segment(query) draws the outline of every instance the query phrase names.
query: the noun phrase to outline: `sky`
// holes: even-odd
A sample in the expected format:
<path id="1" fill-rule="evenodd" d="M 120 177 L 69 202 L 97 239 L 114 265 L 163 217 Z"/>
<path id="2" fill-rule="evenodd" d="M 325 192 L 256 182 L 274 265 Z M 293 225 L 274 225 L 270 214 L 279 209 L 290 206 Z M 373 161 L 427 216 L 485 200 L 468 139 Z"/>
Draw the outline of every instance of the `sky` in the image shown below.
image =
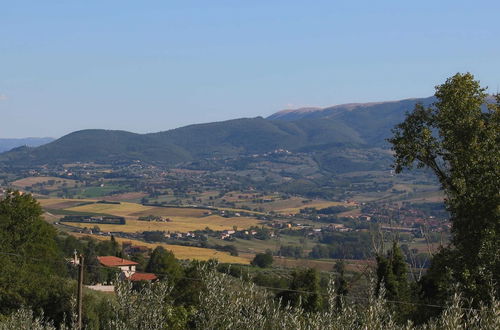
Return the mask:
<path id="1" fill-rule="evenodd" d="M 326 106 L 345 103 L 379 101 L 431 96 L 435 87 L 457 72 L 470 72 L 494 93 L 500 84 L 500 1 L 421 0 L 417 1 L 337 1 L 209 0 L 156 1 L 100 0 L 45 1 L 0 0 L 0 138 L 31 137 L 58 137 L 76 130 L 91 128 L 118 129 L 141 133 L 162 131 L 191 124 L 247 117 L 267 116 L 282 109 L 309 106 Z"/>

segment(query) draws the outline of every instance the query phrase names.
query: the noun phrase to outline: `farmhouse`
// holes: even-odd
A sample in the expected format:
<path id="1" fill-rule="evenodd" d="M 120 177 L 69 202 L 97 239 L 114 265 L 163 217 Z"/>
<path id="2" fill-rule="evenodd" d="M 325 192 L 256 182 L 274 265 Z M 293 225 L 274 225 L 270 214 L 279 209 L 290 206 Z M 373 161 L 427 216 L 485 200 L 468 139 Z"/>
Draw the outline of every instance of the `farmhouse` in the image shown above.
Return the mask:
<path id="1" fill-rule="evenodd" d="M 156 275 L 148 273 L 142 273 L 136 272 L 136 266 L 139 263 L 125 259 L 113 256 L 101 256 L 97 257 L 100 264 L 106 267 L 117 268 L 121 270 L 120 278 L 135 281 L 140 281 L 144 280 L 151 281 L 157 279 Z"/>

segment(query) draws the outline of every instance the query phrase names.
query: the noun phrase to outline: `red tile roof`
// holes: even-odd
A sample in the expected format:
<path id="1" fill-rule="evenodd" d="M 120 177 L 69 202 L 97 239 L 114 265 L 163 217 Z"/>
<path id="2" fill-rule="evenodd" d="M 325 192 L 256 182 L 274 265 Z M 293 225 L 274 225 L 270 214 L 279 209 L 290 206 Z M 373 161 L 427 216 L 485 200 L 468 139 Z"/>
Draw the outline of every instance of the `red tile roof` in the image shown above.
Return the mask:
<path id="1" fill-rule="evenodd" d="M 148 273 L 139 273 L 135 272 L 137 273 L 132 274 L 128 279 L 132 281 L 147 281 L 156 280 L 157 278 L 158 277 L 154 274 Z"/>
<path id="2" fill-rule="evenodd" d="M 102 257 L 97 257 L 99 262 L 103 265 L 107 267 L 111 267 L 130 266 L 137 265 L 138 263 L 136 262 L 112 256 L 100 256 Z"/>

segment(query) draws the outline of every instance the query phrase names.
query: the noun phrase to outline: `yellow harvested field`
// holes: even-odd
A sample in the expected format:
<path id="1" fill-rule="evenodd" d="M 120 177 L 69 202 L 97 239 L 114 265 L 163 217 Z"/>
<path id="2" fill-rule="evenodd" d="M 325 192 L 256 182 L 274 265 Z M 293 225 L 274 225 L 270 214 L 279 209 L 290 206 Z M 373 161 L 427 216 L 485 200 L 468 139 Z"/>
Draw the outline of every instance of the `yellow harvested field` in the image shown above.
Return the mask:
<path id="1" fill-rule="evenodd" d="M 234 225 L 241 229 L 259 225 L 260 221 L 254 218 L 240 217 L 226 218 L 215 215 L 201 218 L 187 217 L 170 217 L 171 222 L 142 221 L 136 220 L 131 220 L 127 219 L 125 225 L 98 224 L 99 228 L 105 232 L 126 232 L 130 233 L 146 231 L 160 231 L 181 232 L 185 232 L 198 230 L 202 230 L 208 227 L 213 230 L 225 230 L 232 229 Z M 71 226 L 82 227 L 80 228 L 88 227 L 93 225 L 86 223 L 71 223 Z M 118 215 L 120 214 L 113 213 L 113 215 Z"/>
<path id="2" fill-rule="evenodd" d="M 40 177 L 29 177 L 14 181 L 11 185 L 18 187 L 25 187 L 35 185 L 33 184 L 43 183 L 47 184 L 49 180 L 53 180 L 59 183 L 54 183 L 59 186 L 64 183 L 65 183 L 70 186 L 74 186 L 76 182 L 75 180 L 59 178 L 57 177 L 43 176 Z"/>
<path id="3" fill-rule="evenodd" d="M 127 220 L 127 225 L 109 225 L 105 224 L 99 225 L 100 229 L 104 231 L 115 231 L 132 232 L 156 230 L 175 232 L 184 232 L 204 229 L 208 227 L 213 230 L 223 230 L 232 229 L 234 225 L 241 229 L 259 225 L 260 221 L 256 219 L 247 217 L 238 217 L 226 218 L 216 215 L 205 216 L 206 210 L 189 208 L 171 208 L 144 206 L 140 204 L 123 202 L 120 204 L 101 204 L 101 203 L 78 206 L 69 208 L 66 210 L 73 211 L 95 213 L 102 213 L 125 217 Z M 138 221 L 137 217 L 149 215 L 163 216 L 173 220 L 170 222 Z M 89 225 L 75 223 L 74 226 L 84 227 Z"/>
<path id="4" fill-rule="evenodd" d="M 208 212 L 213 212 L 209 210 L 196 209 L 192 208 L 177 208 L 155 207 L 151 207 L 145 211 L 135 212 L 129 216 L 136 216 L 136 217 L 152 215 L 159 216 L 170 217 L 174 216 L 183 217 L 193 217 L 200 218 L 204 216 Z"/>
<path id="5" fill-rule="evenodd" d="M 199 218 L 203 217 L 206 210 L 190 208 L 178 208 L 146 206 L 136 203 L 122 202 L 119 204 L 113 204 L 97 203 L 68 208 L 67 210 L 72 211 L 95 213 L 103 213 L 126 217 L 132 217 L 137 218 L 141 216 L 146 216 L 150 215 L 170 217 L 176 216 L 181 217 L 195 217 Z"/>
<path id="6" fill-rule="evenodd" d="M 231 212 L 244 213 L 259 214 L 263 215 L 266 213 L 262 212 L 252 211 L 246 209 L 230 208 L 218 207 L 219 210 L 227 211 Z"/>
<path id="7" fill-rule="evenodd" d="M 309 203 L 303 204 L 300 206 L 286 208 L 278 209 L 277 212 L 282 213 L 299 213 L 301 208 L 302 209 L 308 207 L 313 207 L 318 209 L 325 208 L 333 206 L 340 206 L 340 205 L 348 207 L 351 206 L 355 206 L 355 205 L 351 203 L 347 203 L 328 201 L 318 201 L 316 202 L 314 201 Z"/>
<path id="8" fill-rule="evenodd" d="M 82 199 L 71 199 L 51 198 L 40 198 L 36 200 L 41 204 L 41 206 L 45 208 L 58 209 L 63 209 L 73 207 L 81 203 L 89 202 L 93 202 L 92 200 Z"/>
<path id="9" fill-rule="evenodd" d="M 123 202 L 119 204 L 107 204 L 101 203 L 91 204 L 73 207 L 66 209 L 72 211 L 84 212 L 95 213 L 103 213 L 110 214 L 118 216 L 129 217 L 132 213 L 141 212 L 150 209 L 151 207 L 141 205 L 141 204 Z"/>
<path id="10" fill-rule="evenodd" d="M 209 210 L 190 208 L 161 207 L 147 206 L 135 203 L 122 202 L 119 204 L 114 204 L 96 203 L 77 206 L 78 204 L 88 202 L 96 202 L 96 200 L 82 199 L 70 199 L 50 198 L 48 199 L 39 199 L 40 204 L 47 209 L 62 209 L 70 211 L 107 214 L 125 217 L 127 222 L 126 225 L 117 225 L 99 224 L 100 229 L 104 231 L 113 231 L 132 232 L 156 230 L 175 232 L 184 232 L 204 229 L 208 227 L 213 230 L 223 230 L 232 229 L 234 225 L 241 229 L 260 225 L 262 221 L 249 217 L 235 217 L 227 218 L 216 215 L 206 215 Z M 139 217 L 149 215 L 168 217 L 172 222 L 139 221 Z M 72 226 L 83 227 L 88 227 L 90 224 L 78 223 L 71 223 Z"/>
<path id="11" fill-rule="evenodd" d="M 303 198 L 297 197 L 293 197 L 286 199 L 276 199 L 276 196 L 265 196 L 264 199 L 273 200 L 269 202 L 259 203 L 246 204 L 251 206 L 253 208 L 258 207 L 268 212 L 271 211 L 288 214 L 291 213 L 298 213 L 302 208 L 311 207 L 322 208 L 331 206 L 342 205 L 346 205 L 346 203 L 332 201 L 322 200 L 324 199 L 307 200 Z"/>
<path id="12" fill-rule="evenodd" d="M 136 245 L 146 246 L 153 249 L 157 246 L 162 246 L 166 249 L 172 251 L 177 259 L 202 260 L 216 259 L 224 263 L 234 263 L 247 264 L 249 263 L 249 259 L 236 256 L 231 256 L 229 253 L 210 249 L 201 248 L 176 245 L 172 245 L 161 243 L 148 243 L 141 241 L 117 237 L 116 240 L 121 243 L 126 242 L 131 242 Z M 99 240 L 109 240 L 110 237 L 93 235 L 70 233 L 76 237 L 89 236 Z"/>

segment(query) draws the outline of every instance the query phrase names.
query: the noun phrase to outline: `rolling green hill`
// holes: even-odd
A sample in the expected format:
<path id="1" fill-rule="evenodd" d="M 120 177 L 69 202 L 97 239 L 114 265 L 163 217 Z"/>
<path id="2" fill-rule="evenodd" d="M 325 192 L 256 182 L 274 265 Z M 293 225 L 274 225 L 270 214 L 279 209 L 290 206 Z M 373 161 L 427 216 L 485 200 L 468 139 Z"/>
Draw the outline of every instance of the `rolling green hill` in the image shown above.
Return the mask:
<path id="1" fill-rule="evenodd" d="M 190 155 L 181 148 L 167 143 L 161 143 L 147 136 L 123 131 L 99 130 L 83 130 L 71 133 L 45 145 L 36 148 L 24 147 L 17 148 L 0 155 L 0 161 L 7 162 L 14 164 L 19 163 L 38 165 L 43 164 L 60 164 L 80 161 L 110 162 L 140 160 L 162 162 L 166 164 L 171 164 L 190 159 Z"/>
<path id="2" fill-rule="evenodd" d="M 248 119 L 240 119 L 221 122 L 189 126 L 164 132 L 145 134 L 138 134 L 122 131 L 98 130 L 85 130 L 74 132 L 50 143 L 36 148 L 22 147 L 0 154 L 0 162 L 35 164 L 59 164 L 79 161 L 84 162 L 111 162 L 139 160 L 170 165 L 199 158 L 217 156 L 222 157 L 265 152 L 280 148 L 291 150 L 334 143 L 366 144 L 357 132 L 339 121 L 331 120 L 306 120 L 294 122 L 267 120 L 260 117 Z"/>

